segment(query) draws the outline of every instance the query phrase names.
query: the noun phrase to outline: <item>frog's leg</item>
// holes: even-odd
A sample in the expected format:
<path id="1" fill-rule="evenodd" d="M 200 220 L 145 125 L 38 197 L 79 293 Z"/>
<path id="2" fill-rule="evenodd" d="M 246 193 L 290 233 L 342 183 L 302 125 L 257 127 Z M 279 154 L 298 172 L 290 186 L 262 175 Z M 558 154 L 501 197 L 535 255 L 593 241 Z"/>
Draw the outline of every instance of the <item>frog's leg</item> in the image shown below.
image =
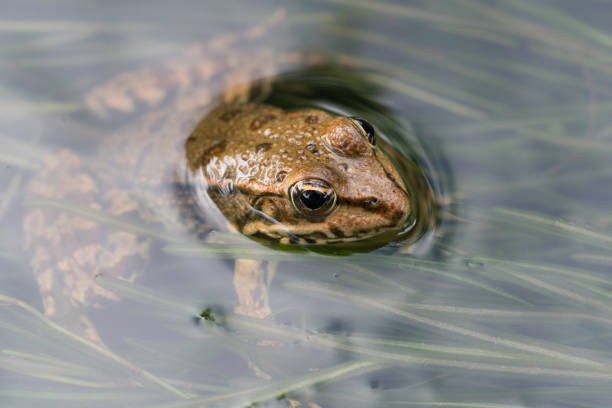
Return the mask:
<path id="1" fill-rule="evenodd" d="M 115 295 L 95 283 L 94 276 L 99 272 L 129 279 L 135 278 L 134 271 L 139 270 L 146 261 L 150 244 L 148 240 L 126 231 L 121 231 L 105 225 L 86 214 L 109 213 L 113 215 L 119 215 L 133 208 L 127 196 L 119 192 L 107 191 L 103 195 L 99 193 L 100 186 L 94 172 L 83 165 L 79 157 L 70 151 L 62 150 L 47 157 L 40 171 L 31 181 L 28 187 L 28 201 L 32 208 L 24 216 L 24 228 L 25 248 L 30 256 L 30 261 L 41 296 L 45 315 L 58 321 L 94 341 L 101 342 L 95 327 L 82 312 L 83 307 L 98 306 L 105 301 L 118 299 Z"/>
<path id="2" fill-rule="evenodd" d="M 236 94 L 241 96 L 248 93 L 247 85 L 238 84 L 252 80 L 254 67 L 262 73 L 259 77 L 270 76 L 275 70 L 274 59 L 269 55 L 261 56 L 255 55 L 256 60 L 244 67 L 245 59 L 227 52 L 236 43 L 247 44 L 261 37 L 269 30 L 283 20 L 286 14 L 285 8 L 279 8 L 266 20 L 244 31 L 215 37 L 205 44 L 193 47 L 182 55 L 176 56 L 162 66 L 155 69 L 147 67 L 117 76 L 101 86 L 94 89 L 86 96 L 85 103 L 90 111 L 103 118 L 113 112 L 128 113 L 135 111 L 141 103 L 151 108 L 160 105 L 172 95 L 196 88 L 199 85 L 209 82 L 219 74 L 224 74 L 226 81 L 225 88 L 233 88 L 223 96 L 228 100 L 233 100 Z M 206 95 L 199 95 L 200 103 L 205 104 L 212 93 L 207 89 Z M 233 71 L 233 75 L 225 75 L 228 71 Z M 246 75 L 241 75 L 241 70 Z"/>
<path id="3" fill-rule="evenodd" d="M 235 313 L 242 315 L 258 318 L 266 318 L 271 312 L 269 304 L 269 286 L 276 266 L 276 262 L 270 262 L 258 260 L 244 259 L 237 259 L 235 262 L 234 285 L 238 303 L 235 308 Z"/>
<path id="4" fill-rule="evenodd" d="M 267 317 L 271 312 L 269 304 L 269 287 L 276 268 L 277 262 L 246 259 L 237 259 L 235 263 L 234 282 L 235 292 L 237 296 L 237 304 L 234 311 L 238 314 L 261 319 Z M 249 357 L 248 364 L 251 369 L 258 378 L 271 379 L 272 377 L 262 369 Z M 256 343 L 259 345 L 277 345 L 277 342 L 268 342 L 264 341 Z"/>

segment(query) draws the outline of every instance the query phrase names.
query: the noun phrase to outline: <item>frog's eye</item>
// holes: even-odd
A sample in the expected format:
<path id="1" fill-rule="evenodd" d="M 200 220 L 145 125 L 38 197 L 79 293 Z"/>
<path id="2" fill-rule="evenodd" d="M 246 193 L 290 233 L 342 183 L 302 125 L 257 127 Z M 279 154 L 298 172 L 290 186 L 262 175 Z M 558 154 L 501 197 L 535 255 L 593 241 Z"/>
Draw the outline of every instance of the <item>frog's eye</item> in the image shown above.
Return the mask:
<path id="1" fill-rule="evenodd" d="M 329 214 L 334 208 L 337 201 L 337 197 L 333 188 L 325 181 L 318 179 L 306 179 L 294 183 L 289 189 L 289 196 L 292 204 L 297 211 L 306 216 L 319 216 Z"/>
<path id="2" fill-rule="evenodd" d="M 375 145 L 375 132 L 373 126 L 364 120 L 359 118 L 351 117 L 350 119 L 355 123 L 357 124 L 360 131 L 367 139 L 369 143 L 373 146 Z"/>

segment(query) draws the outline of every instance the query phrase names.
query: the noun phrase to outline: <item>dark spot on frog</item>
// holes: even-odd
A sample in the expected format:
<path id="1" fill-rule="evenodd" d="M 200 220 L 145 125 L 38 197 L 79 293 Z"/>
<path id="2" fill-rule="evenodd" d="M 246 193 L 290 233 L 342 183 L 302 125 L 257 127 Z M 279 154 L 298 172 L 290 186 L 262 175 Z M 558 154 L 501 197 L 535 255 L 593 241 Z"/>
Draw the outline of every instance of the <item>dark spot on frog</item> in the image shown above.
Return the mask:
<path id="1" fill-rule="evenodd" d="M 277 182 L 280 182 L 284 181 L 287 176 L 287 173 L 283 171 L 281 171 L 277 173 L 275 178 Z"/>
<path id="2" fill-rule="evenodd" d="M 270 149 L 272 145 L 270 144 L 272 143 L 260 143 L 262 144 L 258 144 L 255 149 L 256 149 L 256 153 L 262 153 Z"/>
<path id="3" fill-rule="evenodd" d="M 343 203 L 348 206 L 352 206 L 362 208 L 373 213 L 385 215 L 385 218 L 397 220 L 403 216 L 401 211 L 395 212 L 391 214 L 392 209 L 387 205 L 383 202 L 374 197 L 367 197 L 365 198 L 344 198 Z M 399 216 L 397 213 L 399 212 Z"/>
<path id="4" fill-rule="evenodd" d="M 277 220 L 280 214 L 279 209 L 276 203 L 272 197 L 263 197 L 258 199 L 253 203 L 253 207 L 269 217 Z"/>
<path id="5" fill-rule="evenodd" d="M 337 238 L 342 238 L 345 236 L 343 232 L 340 228 L 333 226 L 332 227 L 331 225 L 330 230 L 334 235 Z"/>
<path id="6" fill-rule="evenodd" d="M 309 124 L 316 124 L 318 121 L 319 120 L 318 116 L 314 115 L 308 115 L 305 120 L 306 123 Z"/>
<path id="7" fill-rule="evenodd" d="M 319 150 L 317 148 L 316 144 L 312 143 L 311 143 L 306 146 L 306 149 L 312 153 L 312 154 L 316 155 L 320 154 Z"/>
<path id="8" fill-rule="evenodd" d="M 241 109 L 228 109 L 228 110 L 223 113 L 223 114 L 219 116 L 219 119 L 225 122 L 229 122 L 231 120 L 236 116 L 241 113 Z"/>
<path id="9" fill-rule="evenodd" d="M 347 171 L 349 167 L 348 164 L 344 163 L 340 163 L 339 166 L 343 171 Z"/>
<path id="10" fill-rule="evenodd" d="M 256 118 L 251 122 L 250 126 L 250 130 L 257 130 L 267 123 L 275 119 L 277 117 L 273 115 L 263 115 Z"/>
<path id="11" fill-rule="evenodd" d="M 202 154 L 200 161 L 202 167 L 206 167 L 212 158 L 219 155 L 224 152 L 226 148 L 227 142 L 226 140 L 223 140 L 213 145 Z"/>

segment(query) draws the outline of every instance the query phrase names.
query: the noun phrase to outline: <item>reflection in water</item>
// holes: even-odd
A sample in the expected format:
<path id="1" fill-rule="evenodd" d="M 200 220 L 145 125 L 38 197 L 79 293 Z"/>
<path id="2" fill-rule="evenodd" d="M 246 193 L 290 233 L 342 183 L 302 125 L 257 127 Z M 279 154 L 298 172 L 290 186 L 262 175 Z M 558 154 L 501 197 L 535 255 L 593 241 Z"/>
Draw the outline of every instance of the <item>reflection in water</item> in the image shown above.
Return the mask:
<path id="1" fill-rule="evenodd" d="M 608 9 L 595 2 L 575 3 L 443 1 L 434 4 L 332 0 L 327 3 L 292 5 L 277 14 L 275 4 L 192 4 L 185 8 L 138 2 L 102 9 L 67 3 L 50 10 L 38 3 L 37 14 L 9 1 L 3 29 L 0 130 L 2 170 L 0 305 L 0 400 L 11 406 L 115 406 L 247 406 L 252 403 L 346 406 L 500 405 L 509 406 L 607 406 L 612 369 L 608 356 L 610 231 L 609 186 L 609 58 Z M 267 248 L 201 219 L 190 203 L 191 192 L 174 181 L 185 138 L 220 95 L 231 100 L 254 80 L 262 80 L 248 98 L 288 109 L 314 108 L 364 119 L 401 155 L 394 157 L 415 201 L 415 224 L 405 240 L 368 252 L 334 251 L 335 255 Z M 235 314 L 234 259 L 251 260 L 264 268 L 250 289 L 265 297 L 271 314 L 264 320 Z"/>

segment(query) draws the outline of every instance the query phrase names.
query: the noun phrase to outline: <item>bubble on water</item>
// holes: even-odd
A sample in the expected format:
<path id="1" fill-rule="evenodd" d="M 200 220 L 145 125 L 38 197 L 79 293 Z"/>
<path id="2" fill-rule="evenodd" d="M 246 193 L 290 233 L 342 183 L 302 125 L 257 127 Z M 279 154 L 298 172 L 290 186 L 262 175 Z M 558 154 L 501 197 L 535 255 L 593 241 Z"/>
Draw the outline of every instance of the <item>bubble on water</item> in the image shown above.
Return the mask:
<path id="1" fill-rule="evenodd" d="M 465 261 L 464 259 L 464 264 L 470 269 L 479 269 L 483 267 L 484 267 L 484 263 L 479 261 L 477 261 L 470 259 L 466 259 Z"/>

